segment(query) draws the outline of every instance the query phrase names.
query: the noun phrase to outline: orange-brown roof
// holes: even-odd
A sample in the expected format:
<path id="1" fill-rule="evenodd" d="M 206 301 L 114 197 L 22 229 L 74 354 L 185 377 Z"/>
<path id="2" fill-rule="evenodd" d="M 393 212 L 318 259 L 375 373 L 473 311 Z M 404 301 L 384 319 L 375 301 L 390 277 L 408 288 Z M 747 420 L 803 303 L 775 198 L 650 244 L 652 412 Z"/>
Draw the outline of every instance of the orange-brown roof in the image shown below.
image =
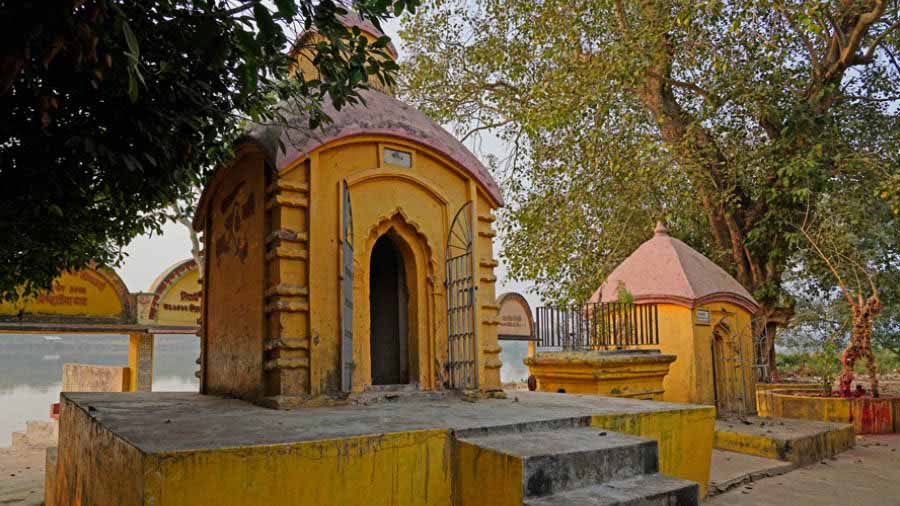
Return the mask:
<path id="1" fill-rule="evenodd" d="M 622 283 L 636 303 L 672 303 L 692 308 L 704 304 L 714 302 L 732 302 L 755 314 L 759 306 L 752 296 L 742 285 L 723 269 L 706 257 L 678 239 L 668 235 L 665 226 L 661 223 L 656 226 L 654 236 L 639 247 L 614 270 L 591 298 L 592 302 L 615 302 L 618 298 L 617 289 Z"/>

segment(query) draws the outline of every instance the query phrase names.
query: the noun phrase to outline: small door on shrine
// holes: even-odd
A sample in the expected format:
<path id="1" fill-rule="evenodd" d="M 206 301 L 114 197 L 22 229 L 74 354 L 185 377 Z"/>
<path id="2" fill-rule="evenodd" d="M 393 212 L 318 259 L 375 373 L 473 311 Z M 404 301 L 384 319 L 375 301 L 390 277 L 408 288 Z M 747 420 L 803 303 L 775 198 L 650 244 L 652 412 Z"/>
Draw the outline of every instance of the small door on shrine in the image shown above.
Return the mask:
<path id="1" fill-rule="evenodd" d="M 351 200 L 348 186 L 345 181 L 342 186 L 342 225 L 341 248 L 341 261 L 342 265 L 340 282 L 342 303 L 341 308 L 341 388 L 343 392 L 350 392 L 352 388 L 353 360 L 353 281 L 354 277 L 353 260 L 353 234 Z"/>
<path id="2" fill-rule="evenodd" d="M 476 353 L 477 339 L 475 315 L 475 289 L 473 248 L 474 244 L 473 213 L 473 202 L 468 202 L 459 209 L 451 224 L 447 242 L 445 271 L 446 277 L 445 283 L 447 300 L 448 342 L 448 375 L 451 388 L 473 389 L 478 387 Z"/>
<path id="3" fill-rule="evenodd" d="M 718 415 L 736 414 L 744 415 L 752 413 L 752 408 L 746 405 L 748 400 L 746 393 L 744 365 L 740 339 L 727 323 L 721 322 L 713 329 L 712 350 L 713 374 L 715 393 L 715 401 Z"/>

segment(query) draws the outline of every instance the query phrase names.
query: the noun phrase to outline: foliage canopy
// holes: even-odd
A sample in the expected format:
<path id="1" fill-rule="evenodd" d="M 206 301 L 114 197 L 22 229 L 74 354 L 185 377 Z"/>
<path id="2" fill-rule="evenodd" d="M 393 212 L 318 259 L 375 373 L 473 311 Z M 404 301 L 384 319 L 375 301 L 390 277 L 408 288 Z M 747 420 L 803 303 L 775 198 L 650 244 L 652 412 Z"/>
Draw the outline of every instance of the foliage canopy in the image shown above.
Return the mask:
<path id="1" fill-rule="evenodd" d="M 166 207 L 191 190 L 225 156 L 245 121 L 277 121 L 272 106 L 279 101 L 292 101 L 310 113 L 312 127 L 324 119 L 320 106 L 326 99 L 339 106 L 358 100 L 357 92 L 371 81 L 391 84 L 396 67 L 387 50 L 387 36 L 372 43 L 356 28 L 348 30 L 340 20 L 347 10 L 332 0 L 159 0 L 144 2 L 117 0 L 0 0 L 0 237 L 0 299 L 17 297 L 19 286 L 30 292 L 47 286 L 61 270 L 79 268 L 93 261 L 114 266 L 122 257 L 122 249 L 134 236 L 158 229 L 166 218 Z M 362 17 L 378 26 L 380 20 L 415 7 L 418 0 L 360 0 L 352 6 Z M 319 73 L 290 80 L 292 59 L 288 52 L 299 34 L 312 29 L 319 34 L 304 50 Z"/>
<path id="2" fill-rule="evenodd" d="M 403 65 L 405 93 L 421 107 L 442 120 L 455 123 L 464 136 L 490 130 L 511 145 L 511 157 L 503 167 L 509 202 L 515 203 L 503 215 L 504 253 L 514 278 L 536 280 L 545 298 L 557 301 L 583 300 L 626 255 L 649 236 L 654 220 L 667 217 L 671 230 L 731 272 L 761 303 L 767 317 L 791 300 L 782 279 L 798 250 L 797 225 L 817 213 L 822 202 L 874 178 L 884 194 L 890 196 L 900 164 L 900 128 L 896 104 L 900 94 L 900 2 L 888 0 L 749 0 L 740 2 L 677 0 L 630 2 L 607 0 L 449 0 L 427 5 L 419 15 L 406 18 L 402 34 L 411 57 Z"/>

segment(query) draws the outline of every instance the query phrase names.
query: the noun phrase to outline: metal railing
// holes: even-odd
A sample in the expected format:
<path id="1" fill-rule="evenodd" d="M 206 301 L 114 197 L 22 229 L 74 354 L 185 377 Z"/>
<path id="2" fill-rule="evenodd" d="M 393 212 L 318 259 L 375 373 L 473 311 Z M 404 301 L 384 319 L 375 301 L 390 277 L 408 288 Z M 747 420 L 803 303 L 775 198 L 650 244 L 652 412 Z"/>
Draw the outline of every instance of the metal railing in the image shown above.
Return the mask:
<path id="1" fill-rule="evenodd" d="M 617 349 L 659 344 L 658 317 L 658 307 L 654 304 L 611 303 L 594 303 L 565 307 L 538 307 L 536 312 L 535 331 L 539 347 L 561 348 L 565 350 L 594 350 Z"/>

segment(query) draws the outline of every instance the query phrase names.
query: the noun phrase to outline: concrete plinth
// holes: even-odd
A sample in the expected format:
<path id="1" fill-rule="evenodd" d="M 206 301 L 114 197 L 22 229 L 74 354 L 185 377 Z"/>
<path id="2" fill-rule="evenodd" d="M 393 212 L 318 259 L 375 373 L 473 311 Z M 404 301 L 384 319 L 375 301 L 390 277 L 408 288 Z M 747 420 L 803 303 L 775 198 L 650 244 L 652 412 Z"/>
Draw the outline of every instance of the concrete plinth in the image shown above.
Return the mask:
<path id="1" fill-rule="evenodd" d="M 716 420 L 715 439 L 715 447 L 719 449 L 785 461 L 801 466 L 810 464 L 836 455 L 853 447 L 856 440 L 853 425 L 792 419 L 757 417 L 746 417 L 721 420 Z"/>
<path id="2" fill-rule="evenodd" d="M 676 360 L 676 356 L 662 354 L 654 350 L 630 350 L 626 351 L 596 351 L 540 352 L 528 357 L 524 361 L 532 375 L 536 378 L 538 391 L 584 394 L 591 394 L 654 400 L 662 400 L 664 392 L 663 381 L 669 370 L 670 364 Z"/>
<path id="3" fill-rule="evenodd" d="M 648 438 L 658 444 L 659 472 L 700 483 L 702 496 L 708 482 L 714 410 L 710 407 L 581 395 L 566 395 L 531 392 L 508 392 L 509 398 L 469 402 L 455 395 L 420 397 L 412 396 L 372 404 L 313 408 L 290 411 L 269 410 L 239 400 L 188 393 L 64 393 L 55 496 L 58 504 L 125 504 L 184 505 L 188 504 L 397 505 L 452 505 L 481 504 L 477 493 L 454 490 L 453 484 L 477 466 L 479 452 L 459 452 L 462 438 L 475 445 L 480 437 L 503 433 L 529 433 L 554 453 L 571 453 L 565 445 L 556 445 L 557 431 L 593 427 L 598 437 L 618 420 L 631 420 L 614 430 Z M 497 486 L 522 486 L 522 469 L 500 466 L 489 476 L 478 475 Z M 685 449 L 708 448 L 705 459 L 684 460 Z"/>
<path id="4" fill-rule="evenodd" d="M 765 416 L 802 419 L 854 424 L 856 434 L 900 433 L 900 397 L 860 398 L 821 397 L 821 389 L 805 390 L 795 388 L 793 389 L 774 389 L 757 392 L 757 405 L 759 414 Z"/>

